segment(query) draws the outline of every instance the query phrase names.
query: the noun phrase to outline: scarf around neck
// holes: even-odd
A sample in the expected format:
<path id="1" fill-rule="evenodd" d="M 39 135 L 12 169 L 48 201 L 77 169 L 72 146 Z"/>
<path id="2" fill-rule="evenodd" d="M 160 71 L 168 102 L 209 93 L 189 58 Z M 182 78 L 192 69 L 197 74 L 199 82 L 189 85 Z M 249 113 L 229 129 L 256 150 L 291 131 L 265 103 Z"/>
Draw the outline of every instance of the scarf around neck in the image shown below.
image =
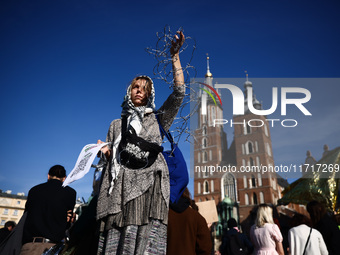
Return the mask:
<path id="1" fill-rule="evenodd" d="M 151 82 L 151 93 L 148 98 L 146 106 L 140 106 L 136 107 L 133 103 L 131 99 L 131 94 L 132 84 L 130 84 L 128 88 L 122 104 L 122 108 L 121 117 L 127 117 L 127 126 L 133 127 L 137 135 L 141 132 L 143 119 L 145 114 L 152 113 L 155 109 L 155 102 L 154 104 L 155 97 L 155 93 L 153 81 L 150 77 L 145 75 L 141 75 L 141 76 L 136 77 L 148 80 Z M 114 183 L 117 178 L 118 174 L 120 170 L 118 146 L 121 140 L 121 134 L 120 132 L 115 140 L 112 147 L 112 151 L 113 155 L 111 163 L 111 171 L 112 180 L 110 185 L 109 194 L 113 191 Z"/>

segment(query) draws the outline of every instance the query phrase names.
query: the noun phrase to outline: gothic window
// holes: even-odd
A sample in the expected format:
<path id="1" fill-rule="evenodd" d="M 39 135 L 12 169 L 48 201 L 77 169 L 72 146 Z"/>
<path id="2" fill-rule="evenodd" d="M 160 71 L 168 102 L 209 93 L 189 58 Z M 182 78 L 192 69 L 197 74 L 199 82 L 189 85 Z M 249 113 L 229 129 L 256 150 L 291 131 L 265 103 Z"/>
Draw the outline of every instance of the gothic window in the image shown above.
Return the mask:
<path id="1" fill-rule="evenodd" d="M 203 186 L 204 184 L 204 192 L 202 193 L 206 194 L 209 193 L 209 184 L 207 180 L 205 180 Z"/>
<path id="2" fill-rule="evenodd" d="M 212 107 L 211 110 L 212 116 L 211 114 L 212 118 L 212 121 L 217 118 L 216 117 L 215 107 Z"/>
<path id="3" fill-rule="evenodd" d="M 251 127 L 247 124 L 246 123 L 243 127 L 243 131 L 244 135 L 252 133 L 251 132 Z"/>
<path id="4" fill-rule="evenodd" d="M 212 151 L 210 149 L 209 154 L 209 158 L 211 162 L 212 159 Z"/>
<path id="5" fill-rule="evenodd" d="M 249 205 L 249 197 L 247 193 L 245 195 L 245 205 Z"/>
<path id="6" fill-rule="evenodd" d="M 198 194 L 202 193 L 201 192 L 201 184 L 202 183 L 198 182 L 198 187 L 197 185 L 198 190 Z"/>
<path id="7" fill-rule="evenodd" d="M 246 166 L 246 162 L 245 159 L 242 159 L 242 165 L 245 166 Z"/>
<path id="8" fill-rule="evenodd" d="M 203 154 L 203 162 L 207 162 L 208 160 L 208 155 L 206 151 L 204 151 Z"/>
<path id="9" fill-rule="evenodd" d="M 198 153 L 198 163 L 200 163 L 201 159 L 200 155 L 201 156 L 200 152 L 198 152 Z"/>
<path id="10" fill-rule="evenodd" d="M 243 143 L 242 145 L 242 153 L 244 156 L 245 152 L 245 147 Z"/>
<path id="11" fill-rule="evenodd" d="M 202 140 L 202 148 L 206 148 L 207 146 L 207 140 L 208 139 L 204 138 Z"/>
<path id="12" fill-rule="evenodd" d="M 263 192 L 260 192 L 260 203 L 264 203 L 264 196 Z"/>
<path id="13" fill-rule="evenodd" d="M 250 142 L 248 142 L 248 153 L 253 153 L 253 144 Z"/>
<path id="14" fill-rule="evenodd" d="M 258 152 L 258 143 L 259 142 L 255 141 L 255 152 Z"/>
<path id="15" fill-rule="evenodd" d="M 269 143 L 266 143 L 267 151 L 268 155 L 271 156 L 272 155 L 271 150 Z"/>
<path id="16" fill-rule="evenodd" d="M 247 178 L 245 174 L 243 177 L 243 180 L 244 188 L 247 188 Z"/>
<path id="17" fill-rule="evenodd" d="M 251 132 L 251 127 L 248 125 L 246 125 L 246 130 L 247 134 L 250 134 Z"/>
<path id="18" fill-rule="evenodd" d="M 262 178 L 261 173 L 259 173 L 257 174 L 258 178 L 258 186 L 262 186 Z"/>
<path id="19" fill-rule="evenodd" d="M 214 192 L 214 180 L 211 180 L 211 192 Z"/>
<path id="20" fill-rule="evenodd" d="M 207 130 L 206 126 L 204 126 L 202 132 L 203 135 L 206 135 L 207 134 Z"/>
<path id="21" fill-rule="evenodd" d="M 256 165 L 259 166 L 260 166 L 260 159 L 257 155 L 256 160 Z"/>
<path id="22" fill-rule="evenodd" d="M 258 204 L 257 196 L 255 192 L 253 194 L 253 204 Z"/>
<path id="23" fill-rule="evenodd" d="M 227 196 L 234 201 L 237 201 L 236 194 L 236 182 L 235 178 L 232 174 L 228 173 L 223 177 L 223 181 L 224 195 Z"/>
<path id="24" fill-rule="evenodd" d="M 251 175 L 252 187 L 256 187 L 256 180 L 254 175 L 253 174 Z"/>
<path id="25" fill-rule="evenodd" d="M 249 162 L 250 162 L 250 166 L 254 166 L 254 161 L 252 157 L 250 157 Z"/>

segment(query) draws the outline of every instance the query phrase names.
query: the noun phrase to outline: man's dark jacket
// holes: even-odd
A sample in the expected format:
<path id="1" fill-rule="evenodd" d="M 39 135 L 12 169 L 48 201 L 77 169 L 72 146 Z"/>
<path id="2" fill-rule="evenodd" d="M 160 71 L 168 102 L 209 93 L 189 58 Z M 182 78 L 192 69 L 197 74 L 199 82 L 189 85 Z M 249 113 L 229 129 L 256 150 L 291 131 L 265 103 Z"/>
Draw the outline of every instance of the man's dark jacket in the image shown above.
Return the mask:
<path id="1" fill-rule="evenodd" d="M 74 209 L 76 198 L 76 191 L 68 186 L 64 188 L 62 186 L 62 182 L 56 179 L 52 179 L 47 182 L 36 186 L 29 191 L 27 201 L 25 207 L 25 212 L 27 212 L 27 216 L 24 227 L 23 238 L 23 243 L 30 242 L 32 241 L 33 237 L 44 237 L 56 243 L 61 241 L 65 236 L 65 232 L 68 226 L 67 219 L 67 211 Z"/>

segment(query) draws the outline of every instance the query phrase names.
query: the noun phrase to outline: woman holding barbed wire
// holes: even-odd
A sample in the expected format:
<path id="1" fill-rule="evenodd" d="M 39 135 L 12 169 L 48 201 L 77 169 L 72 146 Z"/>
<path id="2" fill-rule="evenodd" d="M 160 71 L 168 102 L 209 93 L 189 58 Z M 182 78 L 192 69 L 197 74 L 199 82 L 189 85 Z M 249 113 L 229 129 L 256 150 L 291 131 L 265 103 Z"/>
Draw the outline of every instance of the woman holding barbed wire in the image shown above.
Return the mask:
<path id="1" fill-rule="evenodd" d="M 112 120 L 105 142 L 111 142 L 111 146 L 102 148 L 102 157 L 107 163 L 103 175 L 98 198 L 97 211 L 97 220 L 101 222 L 100 231 L 101 231 L 98 250 L 98 254 L 166 254 L 167 227 L 170 191 L 169 174 L 167 164 L 162 154 L 160 146 L 163 141 L 159 129 L 159 123 L 167 131 L 170 127 L 183 101 L 185 93 L 184 78 L 179 56 L 179 52 L 185 40 L 183 32 L 178 32 L 172 42 L 170 51 L 173 69 L 173 92 L 156 113 L 154 104 L 155 94 L 153 82 L 149 76 L 139 76 L 133 79 L 128 89 L 122 105 L 121 119 Z M 98 143 L 103 143 L 99 139 Z"/>

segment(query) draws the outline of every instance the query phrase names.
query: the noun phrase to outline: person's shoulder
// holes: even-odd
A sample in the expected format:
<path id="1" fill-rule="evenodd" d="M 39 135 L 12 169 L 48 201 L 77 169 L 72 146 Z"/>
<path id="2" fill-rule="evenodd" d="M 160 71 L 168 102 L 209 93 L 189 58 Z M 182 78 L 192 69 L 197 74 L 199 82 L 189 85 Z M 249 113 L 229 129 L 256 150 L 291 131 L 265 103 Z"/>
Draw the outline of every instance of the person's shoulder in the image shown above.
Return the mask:
<path id="1" fill-rule="evenodd" d="M 116 119 L 112 120 L 112 121 L 110 125 L 116 125 L 121 122 L 121 119 Z"/>
<path id="2" fill-rule="evenodd" d="M 72 188 L 68 186 L 66 186 L 65 188 L 64 186 L 65 191 L 69 193 L 74 193 L 72 194 L 76 195 L 76 191 Z"/>
<path id="3" fill-rule="evenodd" d="M 321 232 L 314 228 L 312 228 L 312 234 L 313 234 L 319 237 L 323 237 L 322 236 Z"/>
<path id="4" fill-rule="evenodd" d="M 47 182 L 43 182 L 45 183 L 41 183 L 32 187 L 29 191 L 29 193 L 31 193 L 39 190 L 43 188 L 47 185 Z"/>
<path id="5" fill-rule="evenodd" d="M 189 206 L 186 210 L 187 211 L 191 214 L 192 214 L 195 219 L 196 217 L 196 219 L 198 222 L 207 224 L 206 219 L 198 212 L 200 211 L 195 210 Z"/>

